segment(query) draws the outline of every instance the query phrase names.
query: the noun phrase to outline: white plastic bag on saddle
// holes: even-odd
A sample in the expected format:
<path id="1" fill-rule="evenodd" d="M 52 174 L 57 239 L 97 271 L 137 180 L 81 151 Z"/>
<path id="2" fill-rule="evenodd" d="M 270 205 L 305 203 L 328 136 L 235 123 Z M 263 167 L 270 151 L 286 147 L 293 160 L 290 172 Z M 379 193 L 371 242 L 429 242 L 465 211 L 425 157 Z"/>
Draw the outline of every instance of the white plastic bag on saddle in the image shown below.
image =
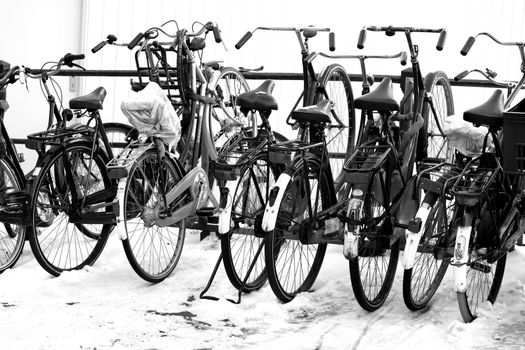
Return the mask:
<path id="1" fill-rule="evenodd" d="M 122 101 L 121 106 L 122 111 L 129 121 L 140 133 L 149 136 L 155 136 L 161 139 L 171 147 L 176 147 L 181 135 L 181 128 L 180 119 L 168 98 L 160 86 L 154 82 L 150 82 L 145 88 Z"/>
<path id="2" fill-rule="evenodd" d="M 449 136 L 450 140 L 450 145 L 460 152 L 464 155 L 470 157 L 474 157 L 481 154 L 485 137 L 489 130 L 485 126 L 476 127 L 471 123 L 464 120 L 461 116 L 455 115 L 445 116 L 443 131 L 445 135 Z M 489 148 L 492 148 L 492 141 L 489 135 Z"/>

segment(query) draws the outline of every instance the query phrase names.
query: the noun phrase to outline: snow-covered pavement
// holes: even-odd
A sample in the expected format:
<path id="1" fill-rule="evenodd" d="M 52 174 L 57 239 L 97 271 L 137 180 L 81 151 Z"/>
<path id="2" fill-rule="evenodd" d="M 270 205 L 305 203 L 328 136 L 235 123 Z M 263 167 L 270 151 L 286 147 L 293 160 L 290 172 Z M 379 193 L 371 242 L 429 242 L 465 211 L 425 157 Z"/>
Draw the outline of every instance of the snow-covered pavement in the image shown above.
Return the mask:
<path id="1" fill-rule="evenodd" d="M 451 270 L 447 275 L 431 306 L 422 312 L 412 313 L 403 304 L 401 287 L 402 269 L 399 265 L 394 287 L 385 305 L 373 314 L 363 311 L 355 301 L 349 279 L 348 265 L 342 254 L 340 246 L 330 246 L 313 292 L 301 294 L 288 304 L 279 303 L 267 285 L 259 291 L 245 295 L 240 305 L 234 305 L 223 298 L 217 302 L 199 299 L 199 294 L 205 285 L 220 251 L 219 244 L 211 240 L 199 243 L 196 235 L 188 234 L 180 263 L 171 277 L 156 286 L 142 281 L 129 266 L 117 235 L 113 233 L 105 250 L 95 265 L 80 271 L 68 272 L 57 278 L 47 275 L 32 256 L 28 245 L 16 267 L 0 275 L 0 349 L 231 349 L 373 349 L 381 347 L 385 349 L 520 349 L 525 347 L 525 247 L 519 247 L 509 255 L 505 277 L 498 300 L 494 307 L 488 305 L 480 318 L 470 324 L 462 324 L 451 282 Z M 237 293 L 230 285 L 222 267 L 210 294 L 223 297 L 234 297 Z"/>

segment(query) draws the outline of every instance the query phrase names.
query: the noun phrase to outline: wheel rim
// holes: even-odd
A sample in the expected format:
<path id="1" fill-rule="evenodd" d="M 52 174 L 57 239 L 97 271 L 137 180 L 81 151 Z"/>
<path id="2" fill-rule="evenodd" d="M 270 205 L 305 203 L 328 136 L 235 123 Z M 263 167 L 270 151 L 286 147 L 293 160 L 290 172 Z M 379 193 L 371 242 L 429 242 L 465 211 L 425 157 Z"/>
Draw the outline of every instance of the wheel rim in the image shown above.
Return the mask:
<path id="1" fill-rule="evenodd" d="M 272 171 L 268 172 L 266 160 L 259 159 L 249 168 L 244 173 L 238 184 L 236 195 L 233 200 L 232 206 L 231 225 L 231 233 L 229 237 L 228 255 L 231 263 L 235 271 L 239 282 L 243 281 L 249 268 L 253 261 L 256 253 L 263 241 L 261 237 L 262 229 L 259 222 L 262 218 L 266 203 L 268 190 L 275 184 L 275 177 Z M 248 286 L 266 280 L 265 269 L 264 251 L 261 251 L 249 276 L 246 282 Z M 255 236 L 256 233 L 259 237 Z"/>
<path id="2" fill-rule="evenodd" d="M 149 276 L 163 278 L 171 273 L 177 263 L 181 253 L 185 229 L 184 222 L 171 226 L 160 227 L 154 223 L 165 211 L 162 193 L 168 193 L 180 180 L 178 173 L 168 162 L 159 163 L 156 154 L 151 153 L 136 164 L 129 177 L 124 201 L 125 209 L 125 227 L 127 235 L 127 244 L 132 258 L 144 273 Z M 165 174 L 165 187 L 162 191 L 160 185 L 161 171 Z M 176 201 L 170 207 L 171 211 L 184 201 Z"/>
<path id="3" fill-rule="evenodd" d="M 307 204 L 305 206 L 306 198 L 297 200 L 293 197 L 299 195 L 302 187 L 304 189 L 304 180 L 300 177 L 294 177 L 292 184 L 297 189 L 289 191 L 285 195 L 288 199 L 284 198 L 279 211 L 280 214 L 277 220 L 277 224 L 272 234 L 272 239 L 269 243 L 272 247 L 273 258 L 272 265 L 279 291 L 287 298 L 291 299 L 299 292 L 308 290 L 311 286 L 316 278 L 319 267 L 315 265 L 320 264 L 319 258 L 324 252 L 326 245 L 308 244 L 302 244 L 296 236 L 295 239 L 286 239 L 293 231 L 295 227 L 308 218 Z M 310 179 L 310 185 L 312 198 L 310 198 L 313 208 L 315 203 L 315 194 L 317 190 L 318 183 L 317 179 Z M 318 210 L 322 208 L 320 200 L 318 203 Z"/>
<path id="4" fill-rule="evenodd" d="M 451 151 L 448 143 L 448 138 L 444 136 L 442 132 L 445 124 L 445 117 L 453 114 L 453 106 L 448 102 L 452 100 L 450 88 L 447 81 L 445 81 L 446 78 L 440 76 L 432 87 L 430 91 L 436 112 L 436 117 L 439 123 L 439 127 L 433 115 L 432 111 L 429 111 L 428 118 L 428 124 L 427 128 L 428 136 L 428 144 L 427 153 L 429 158 L 451 159 Z"/>
<path id="5" fill-rule="evenodd" d="M 325 128 L 325 134 L 332 172 L 332 176 L 336 184 L 336 190 L 339 190 L 339 184 L 343 182 L 340 177 L 346 156 L 347 152 L 351 151 L 355 143 L 355 128 L 353 124 L 355 121 L 354 112 L 351 107 L 353 103 L 352 98 L 351 87 L 345 71 L 341 67 L 337 67 L 331 71 L 329 77 L 325 77 L 323 81 L 326 92 L 333 105 L 333 110 L 339 120 L 336 120 L 331 114 L 331 123 Z M 316 98 L 317 103 L 326 96 L 319 94 Z"/>
<path id="6" fill-rule="evenodd" d="M 242 93 L 249 91 L 249 87 L 243 76 L 238 72 L 234 70 L 225 70 L 227 71 L 221 72 L 214 89 L 215 93 L 221 102 L 211 110 L 212 116 L 210 122 L 211 134 L 214 139 L 215 146 L 219 148 L 232 136 L 240 130 L 240 127 L 235 125 L 235 122 L 240 123 L 243 127 L 248 126 L 248 119 L 241 112 L 236 102 L 238 96 Z M 231 116 L 235 121 L 230 120 Z"/>
<path id="7" fill-rule="evenodd" d="M 65 151 L 71 165 L 76 188 L 70 188 L 69 182 L 57 179 L 65 177 L 63 168 L 58 168 L 62 164 L 60 156 L 55 158 L 55 162 L 48 167 L 46 172 L 40 180 L 36 197 L 36 202 L 33 209 L 33 225 L 35 232 L 35 242 L 39 251 L 50 266 L 57 271 L 71 270 L 83 267 L 86 263 L 90 263 L 91 257 L 104 235 L 109 229 L 109 225 L 96 224 L 76 224 L 70 222 L 71 202 L 71 191 L 76 191 L 79 198 L 109 187 L 109 182 L 102 172 L 105 165 L 103 160 L 97 157 L 92 160 L 88 149 L 76 149 Z M 42 221 L 43 216 L 48 221 Z M 93 167 L 89 169 L 90 162 Z"/>
<path id="8" fill-rule="evenodd" d="M 22 225 L 4 224 L 0 224 L 0 272 L 12 266 L 18 257 L 19 253 L 23 248 L 25 236 L 24 232 L 21 231 L 26 229 Z M 0 167 L 2 170 L 0 174 L 2 180 L 0 182 L 0 193 L 3 195 L 19 191 L 21 190 L 20 185 L 11 169 L 2 161 Z"/>

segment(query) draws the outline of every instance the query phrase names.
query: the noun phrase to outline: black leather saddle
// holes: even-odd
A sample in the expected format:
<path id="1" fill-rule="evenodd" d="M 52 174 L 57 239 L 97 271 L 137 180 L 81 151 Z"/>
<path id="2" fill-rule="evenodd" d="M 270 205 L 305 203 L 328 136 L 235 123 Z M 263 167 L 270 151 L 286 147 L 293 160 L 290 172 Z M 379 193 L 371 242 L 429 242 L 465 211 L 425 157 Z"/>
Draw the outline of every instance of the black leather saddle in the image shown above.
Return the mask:
<path id="1" fill-rule="evenodd" d="M 293 111 L 291 115 L 291 118 L 298 121 L 313 122 L 322 122 L 329 123 L 331 114 L 331 104 L 329 99 L 323 99 L 315 105 L 299 108 Z"/>
<path id="2" fill-rule="evenodd" d="M 394 99 L 393 94 L 393 89 L 392 80 L 389 78 L 384 78 L 381 82 L 376 89 L 362 96 L 358 97 L 354 100 L 354 104 L 355 108 L 366 110 L 385 111 L 399 111 L 399 106 L 398 102 Z"/>
<path id="3" fill-rule="evenodd" d="M 504 101 L 503 94 L 502 90 L 496 90 L 489 99 L 484 103 L 478 106 L 468 110 L 464 112 L 463 119 L 476 125 L 482 125 L 490 127 L 501 128 L 503 125 L 503 119 Z"/>
<path id="4" fill-rule="evenodd" d="M 275 83 L 271 80 L 265 80 L 260 86 L 255 89 L 245 93 L 240 94 L 237 98 L 237 105 L 243 108 L 251 110 L 277 110 L 278 108 L 277 102 L 271 94 L 275 85 Z"/>
<path id="5" fill-rule="evenodd" d="M 103 103 L 106 96 L 106 90 L 102 87 L 98 87 L 92 92 L 86 95 L 74 98 L 69 101 L 69 107 L 72 109 L 83 109 L 94 110 L 103 109 Z"/>

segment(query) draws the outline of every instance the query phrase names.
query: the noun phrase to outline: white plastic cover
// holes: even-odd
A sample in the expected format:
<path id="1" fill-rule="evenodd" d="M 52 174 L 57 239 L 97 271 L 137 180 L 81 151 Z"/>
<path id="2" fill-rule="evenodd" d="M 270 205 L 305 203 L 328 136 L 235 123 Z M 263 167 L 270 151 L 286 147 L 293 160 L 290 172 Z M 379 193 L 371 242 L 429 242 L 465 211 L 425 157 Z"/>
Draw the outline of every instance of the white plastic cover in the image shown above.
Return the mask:
<path id="1" fill-rule="evenodd" d="M 471 123 L 463 120 L 461 116 L 453 115 L 445 117 L 444 127 L 443 130 L 444 134 L 450 137 L 451 146 L 452 146 L 465 155 L 471 157 L 477 156 L 481 153 L 485 136 L 488 132 L 488 130 L 485 126 L 476 127 Z M 489 147 L 492 143 L 489 135 Z"/>
<path id="2" fill-rule="evenodd" d="M 158 137 L 162 139 L 172 147 L 176 147 L 181 135 L 181 128 L 180 119 L 165 93 L 159 85 L 154 82 L 150 82 L 144 89 L 132 95 L 121 103 L 121 109 L 124 114 L 132 125 L 142 134 Z"/>

